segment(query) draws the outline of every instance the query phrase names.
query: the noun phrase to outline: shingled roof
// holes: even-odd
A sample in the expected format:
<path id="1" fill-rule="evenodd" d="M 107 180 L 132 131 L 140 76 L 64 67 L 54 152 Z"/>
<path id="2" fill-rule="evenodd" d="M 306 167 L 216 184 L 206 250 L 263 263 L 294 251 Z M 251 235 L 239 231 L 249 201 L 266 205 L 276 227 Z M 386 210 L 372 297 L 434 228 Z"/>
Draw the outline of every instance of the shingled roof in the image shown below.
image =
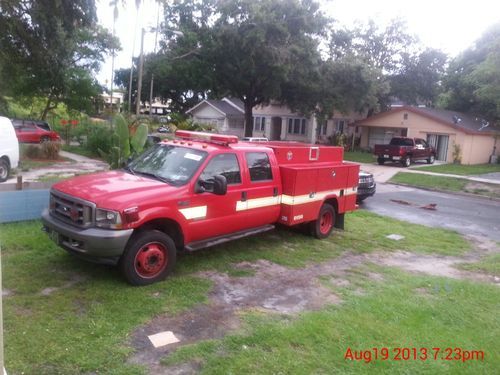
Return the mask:
<path id="1" fill-rule="evenodd" d="M 423 107 L 401 106 L 390 110 L 356 122 L 354 125 L 366 125 L 375 119 L 381 118 L 389 114 L 403 111 L 404 112 L 412 112 L 449 126 L 456 129 L 463 131 L 468 134 L 477 134 L 492 135 L 496 133 L 500 133 L 500 129 L 481 118 L 455 111 Z"/>
<path id="2" fill-rule="evenodd" d="M 243 103 L 241 100 L 233 98 L 225 98 L 221 100 L 204 100 L 192 108 L 185 112 L 188 113 L 193 112 L 197 108 L 204 103 L 209 105 L 217 110 L 222 114 L 228 116 L 235 116 L 244 114 Z"/>

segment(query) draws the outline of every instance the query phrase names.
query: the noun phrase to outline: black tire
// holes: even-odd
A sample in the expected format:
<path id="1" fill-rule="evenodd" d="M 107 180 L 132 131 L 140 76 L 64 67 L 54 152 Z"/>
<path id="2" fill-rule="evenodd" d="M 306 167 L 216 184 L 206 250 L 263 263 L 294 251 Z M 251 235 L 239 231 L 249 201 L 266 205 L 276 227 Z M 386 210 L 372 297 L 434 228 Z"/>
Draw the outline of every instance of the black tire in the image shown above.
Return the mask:
<path id="1" fill-rule="evenodd" d="M 40 144 L 46 143 L 50 141 L 50 138 L 46 136 L 42 136 L 40 139 Z"/>
<path id="2" fill-rule="evenodd" d="M 409 157 L 405 157 L 401 160 L 401 164 L 404 165 L 402 166 L 408 168 L 411 164 L 411 158 Z"/>
<path id="3" fill-rule="evenodd" d="M 385 161 L 384 159 L 379 157 L 377 160 L 377 162 L 379 165 L 383 165 Z"/>
<path id="4" fill-rule="evenodd" d="M 0 182 L 4 182 L 8 179 L 10 172 L 10 165 L 8 161 L 4 159 L 0 159 Z"/>
<path id="5" fill-rule="evenodd" d="M 131 284 L 137 286 L 142 286 L 151 284 L 165 279 L 175 266 L 176 256 L 176 248 L 172 239 L 164 233 L 157 230 L 149 230 L 147 231 L 139 232 L 130 239 L 123 255 L 120 260 L 119 265 L 121 271 L 126 280 Z"/>
<path id="6" fill-rule="evenodd" d="M 310 223 L 310 229 L 311 235 L 319 239 L 323 239 L 329 236 L 331 233 L 335 224 L 336 216 L 335 210 L 329 203 L 324 203 L 321 208 L 318 215 L 318 219 Z"/>
<path id="7" fill-rule="evenodd" d="M 434 155 L 430 155 L 428 159 L 427 158 L 427 163 L 430 164 L 434 164 L 435 160 L 435 156 Z"/>

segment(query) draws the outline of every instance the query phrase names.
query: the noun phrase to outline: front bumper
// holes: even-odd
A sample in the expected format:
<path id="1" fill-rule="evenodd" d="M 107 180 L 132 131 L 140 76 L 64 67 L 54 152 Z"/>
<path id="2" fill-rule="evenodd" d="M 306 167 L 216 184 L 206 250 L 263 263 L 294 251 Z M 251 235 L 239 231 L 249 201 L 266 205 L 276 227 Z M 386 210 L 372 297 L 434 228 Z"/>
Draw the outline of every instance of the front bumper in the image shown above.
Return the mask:
<path id="1" fill-rule="evenodd" d="M 376 191 L 376 185 L 374 182 L 372 186 L 363 187 L 362 185 L 358 186 L 357 195 L 359 201 L 362 200 L 363 200 L 374 195 Z"/>
<path id="2" fill-rule="evenodd" d="M 62 222 L 52 217 L 47 209 L 42 214 L 43 228 L 55 243 L 69 252 L 77 256 L 93 262 L 108 264 L 116 264 L 123 253 L 129 239 L 133 232 L 133 229 L 121 230 L 110 230 L 95 228 L 79 228 Z"/>

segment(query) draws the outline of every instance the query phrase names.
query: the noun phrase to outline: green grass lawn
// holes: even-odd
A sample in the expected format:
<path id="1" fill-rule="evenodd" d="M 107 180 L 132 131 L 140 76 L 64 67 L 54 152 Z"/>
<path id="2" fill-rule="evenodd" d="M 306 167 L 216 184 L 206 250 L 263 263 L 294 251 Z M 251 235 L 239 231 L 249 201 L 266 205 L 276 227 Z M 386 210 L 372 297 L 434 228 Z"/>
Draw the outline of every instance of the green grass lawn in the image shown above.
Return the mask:
<path id="1" fill-rule="evenodd" d="M 281 229 L 179 257 L 175 273 L 165 282 L 139 288 L 126 285 L 115 268 L 89 264 L 70 256 L 52 243 L 40 229 L 40 221 L 0 225 L 0 242 L 3 263 L 4 311 L 5 364 L 9 373 L 42 374 L 141 374 L 147 372 L 143 367 L 125 363 L 133 350 L 128 338 L 135 329 L 159 314 L 181 314 L 196 305 L 207 301 L 212 282 L 196 274 L 200 271 L 213 270 L 243 277 L 234 263 L 264 259 L 293 268 L 333 259 L 347 252 L 356 254 L 380 251 L 405 251 L 459 256 L 470 250 L 470 244 L 454 232 L 414 225 L 375 215 L 362 210 L 346 216 L 346 230 L 337 232 L 327 240 L 319 241 L 294 230 Z M 199 359 L 205 373 L 313 373 L 389 371 L 394 373 L 447 372 L 493 373 L 498 356 L 496 343 L 499 335 L 498 304 L 500 293 L 497 287 L 438 278 L 410 276 L 392 269 L 367 265 L 350 273 L 350 286 L 333 289 L 345 302 L 314 312 L 305 312 L 295 318 L 252 311 L 241 313 L 247 324 L 241 331 L 219 340 L 209 340 L 183 348 L 164 360 L 169 363 Z M 377 347 L 459 347 L 486 351 L 486 361 L 463 363 L 445 361 L 375 361 L 369 364 L 344 360 L 343 356 L 348 346 L 356 350 Z M 368 279 L 367 271 L 384 274 L 385 282 Z M 390 240 L 385 237 L 393 233 L 405 235 L 401 241 Z"/>
<path id="2" fill-rule="evenodd" d="M 372 163 L 376 160 L 375 159 L 372 154 L 368 152 L 356 151 L 348 151 L 344 152 L 344 160 L 357 162 L 364 163 Z"/>
<path id="3" fill-rule="evenodd" d="M 342 304 L 329 307 L 317 312 L 306 312 L 294 320 L 284 316 L 268 316 L 256 313 L 246 315 L 246 333 L 229 335 L 221 340 L 209 340 L 182 348 L 162 361 L 166 365 L 193 362 L 201 365 L 204 374 L 278 374 L 359 374 L 387 373 L 396 374 L 461 374 L 496 373 L 500 359 L 497 345 L 500 323 L 498 313 L 500 292 L 496 286 L 477 284 L 435 277 L 412 276 L 392 269 L 369 266 L 351 272 L 349 279 L 351 283 L 348 287 L 331 287 L 343 300 Z M 485 360 L 466 361 L 445 359 L 447 348 L 482 351 Z M 345 359 L 348 348 L 354 351 L 371 351 L 371 359 L 354 361 Z M 396 360 L 397 348 L 415 348 L 418 355 L 407 360 Z M 374 349 L 388 348 L 388 360 L 375 359 Z M 384 282 L 375 281 L 365 276 L 368 270 L 375 271 L 384 277 Z M 433 348 L 441 348 L 436 360 Z"/>
<path id="4" fill-rule="evenodd" d="M 428 171 L 432 172 L 448 174 L 465 175 L 478 175 L 497 172 L 500 172 L 500 163 L 495 164 L 490 164 L 470 165 L 450 164 L 434 165 L 432 166 L 418 167 L 418 170 Z"/>
<path id="5" fill-rule="evenodd" d="M 399 172 L 388 181 L 391 183 L 400 184 L 423 188 L 439 191 L 462 192 L 483 196 L 494 198 L 500 198 L 500 185 L 483 183 L 479 182 L 473 182 L 462 178 L 428 175 L 415 173 Z"/>
<path id="6" fill-rule="evenodd" d="M 480 261 L 476 263 L 465 263 L 461 265 L 462 269 L 474 271 L 479 271 L 494 275 L 500 277 L 500 254 L 492 254 L 485 257 Z"/>

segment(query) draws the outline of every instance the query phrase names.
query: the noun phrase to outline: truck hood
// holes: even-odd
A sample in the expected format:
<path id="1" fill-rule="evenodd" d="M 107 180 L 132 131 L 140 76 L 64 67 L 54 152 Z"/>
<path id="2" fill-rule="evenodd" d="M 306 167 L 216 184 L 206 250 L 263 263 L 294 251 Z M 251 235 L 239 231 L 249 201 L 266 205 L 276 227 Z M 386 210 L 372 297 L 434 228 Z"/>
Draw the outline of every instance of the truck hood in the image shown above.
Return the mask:
<path id="1" fill-rule="evenodd" d="M 69 195 L 77 197 L 97 204 L 98 207 L 119 209 L 133 205 L 137 205 L 149 197 L 161 195 L 164 196 L 170 193 L 174 194 L 179 188 L 154 179 L 131 174 L 121 171 L 106 172 L 81 176 L 66 180 L 53 185 L 53 189 Z"/>

